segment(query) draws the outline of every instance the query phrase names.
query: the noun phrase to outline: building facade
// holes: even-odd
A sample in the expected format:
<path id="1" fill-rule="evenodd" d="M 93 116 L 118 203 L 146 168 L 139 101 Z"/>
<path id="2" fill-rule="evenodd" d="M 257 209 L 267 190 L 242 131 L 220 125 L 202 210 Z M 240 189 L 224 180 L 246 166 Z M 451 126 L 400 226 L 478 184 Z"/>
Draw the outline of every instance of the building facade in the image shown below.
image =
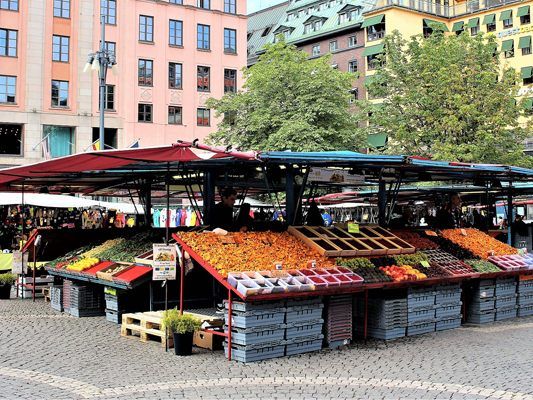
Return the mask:
<path id="1" fill-rule="evenodd" d="M 99 96 L 97 73 L 83 71 L 89 54 L 98 49 L 100 41 L 100 15 L 105 16 L 106 50 L 116 57 L 118 74 L 108 73 L 105 101 L 105 140 L 107 145 L 116 148 L 126 148 L 138 140 L 140 147 L 167 144 L 179 140 L 203 139 L 216 129 L 217 120 L 205 104 L 209 97 L 220 98 L 225 92 L 236 91 L 242 84 L 241 70 L 246 64 L 246 0 L 34 0 L 30 2 L 19 0 L 2 0 L 0 4 L 0 166 L 17 165 L 39 161 L 46 157 L 56 157 L 84 151 L 99 137 Z"/>

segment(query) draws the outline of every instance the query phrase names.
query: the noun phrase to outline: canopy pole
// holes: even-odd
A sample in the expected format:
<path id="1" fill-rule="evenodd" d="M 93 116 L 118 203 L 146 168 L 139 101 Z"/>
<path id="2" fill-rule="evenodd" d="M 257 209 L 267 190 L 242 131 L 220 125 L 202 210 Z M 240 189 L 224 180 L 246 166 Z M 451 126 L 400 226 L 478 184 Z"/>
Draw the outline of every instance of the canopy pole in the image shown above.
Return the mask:
<path id="1" fill-rule="evenodd" d="M 144 198 L 144 205 L 145 209 L 144 211 L 145 223 L 147 227 L 150 227 L 152 223 L 152 217 L 151 213 L 152 207 L 152 197 L 151 193 L 152 181 L 151 177 L 146 180 L 143 196 Z"/>
<path id="2" fill-rule="evenodd" d="M 24 287 L 25 282 L 25 278 L 24 257 L 24 251 L 23 253 L 24 246 L 25 224 L 25 182 L 23 179 L 22 184 L 22 190 L 21 194 L 22 210 L 21 215 L 22 219 L 21 242 L 21 246 L 20 250 L 22 254 L 22 284 L 21 288 L 22 292 L 21 294 L 22 299 L 24 299 L 25 285 Z"/>
<path id="3" fill-rule="evenodd" d="M 202 221 L 204 225 L 209 225 L 211 221 L 212 217 L 212 213 L 215 205 L 215 179 L 214 172 L 210 169 L 205 172 L 204 179 L 203 202 L 204 202 L 203 209 L 203 221 Z"/>
<path id="4" fill-rule="evenodd" d="M 294 170 L 292 165 L 288 165 L 286 169 L 286 183 L 285 187 L 286 195 L 286 220 L 291 222 L 294 221 L 296 212 L 294 180 Z"/>
<path id="5" fill-rule="evenodd" d="M 512 227 L 511 229 L 513 218 L 513 211 L 512 198 L 513 200 L 512 191 L 512 181 L 509 181 L 509 186 L 507 192 L 507 215 L 508 219 L 507 228 L 508 229 L 507 236 L 507 244 L 511 246 L 512 244 Z"/>
<path id="6" fill-rule="evenodd" d="M 169 234 L 170 220 L 170 165 L 171 164 L 167 163 L 166 185 L 166 213 L 165 234 L 165 243 L 168 247 L 169 242 L 169 238 L 170 232 Z"/>
<path id="7" fill-rule="evenodd" d="M 386 224 L 386 217 L 387 197 L 386 184 L 384 180 L 380 177 L 379 183 L 378 194 L 378 222 L 380 226 L 384 227 Z"/>
<path id="8" fill-rule="evenodd" d="M 300 188 L 296 206 L 296 211 L 293 221 L 292 219 L 292 224 L 294 225 L 298 224 L 299 225 L 303 223 L 303 204 L 302 206 L 304 192 L 307 185 L 310 168 L 306 166 L 306 171 L 304 175 L 302 183 Z"/>

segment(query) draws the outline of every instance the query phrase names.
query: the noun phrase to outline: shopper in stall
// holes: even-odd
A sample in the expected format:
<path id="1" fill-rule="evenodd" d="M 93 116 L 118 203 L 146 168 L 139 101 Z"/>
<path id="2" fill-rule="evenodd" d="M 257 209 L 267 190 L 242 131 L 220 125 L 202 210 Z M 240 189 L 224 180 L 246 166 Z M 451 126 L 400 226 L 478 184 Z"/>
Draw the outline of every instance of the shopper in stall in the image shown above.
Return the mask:
<path id="1" fill-rule="evenodd" d="M 458 193 L 450 194 L 448 203 L 437 212 L 435 223 L 435 228 L 440 229 L 448 229 L 459 228 L 463 226 L 462 221 L 461 205 L 462 203 L 461 199 Z"/>
<path id="2" fill-rule="evenodd" d="M 233 208 L 237 197 L 237 193 L 235 189 L 227 187 L 222 189 L 220 193 L 221 198 L 220 202 L 216 204 L 212 212 L 209 217 L 209 225 L 213 228 L 220 228 L 229 231 L 235 231 L 235 224 L 233 212 Z"/>

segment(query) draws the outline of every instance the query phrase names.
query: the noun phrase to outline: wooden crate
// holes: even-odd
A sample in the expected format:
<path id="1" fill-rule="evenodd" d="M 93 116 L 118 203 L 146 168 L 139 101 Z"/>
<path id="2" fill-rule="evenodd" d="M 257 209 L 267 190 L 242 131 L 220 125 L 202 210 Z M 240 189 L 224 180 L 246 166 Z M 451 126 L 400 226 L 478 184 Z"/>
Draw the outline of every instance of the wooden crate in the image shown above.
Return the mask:
<path id="1" fill-rule="evenodd" d="M 100 271 L 97 271 L 96 274 L 97 278 L 104 280 L 112 281 L 114 277 L 121 273 L 122 273 L 133 267 L 134 266 L 130 263 L 116 263 L 107 267 Z M 116 268 L 118 266 L 124 267 L 124 268 L 118 271 L 112 272 L 110 272 L 111 270 Z"/>
<path id="2" fill-rule="evenodd" d="M 162 317 L 162 312 L 147 312 L 145 313 L 131 313 L 122 315 L 121 336 L 128 337 L 139 337 L 141 342 L 146 342 L 154 340 L 160 342 L 162 347 L 165 348 L 167 343 L 169 348 L 173 347 L 173 340 L 172 335 L 169 331 L 166 335 L 161 325 Z"/>

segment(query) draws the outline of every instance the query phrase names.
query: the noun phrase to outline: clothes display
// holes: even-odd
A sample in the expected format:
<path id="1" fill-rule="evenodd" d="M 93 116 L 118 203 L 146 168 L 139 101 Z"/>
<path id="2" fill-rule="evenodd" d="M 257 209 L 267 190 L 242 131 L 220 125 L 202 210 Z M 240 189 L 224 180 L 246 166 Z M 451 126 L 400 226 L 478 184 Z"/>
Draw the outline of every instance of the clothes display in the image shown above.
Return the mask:
<path id="1" fill-rule="evenodd" d="M 171 208 L 168 214 L 168 223 L 170 228 L 181 227 L 191 227 L 200 225 L 201 217 L 200 212 L 194 210 L 190 207 L 185 208 Z M 153 218 L 152 219 L 154 228 L 162 228 L 166 227 L 167 217 L 167 208 L 156 209 L 152 211 Z"/>

